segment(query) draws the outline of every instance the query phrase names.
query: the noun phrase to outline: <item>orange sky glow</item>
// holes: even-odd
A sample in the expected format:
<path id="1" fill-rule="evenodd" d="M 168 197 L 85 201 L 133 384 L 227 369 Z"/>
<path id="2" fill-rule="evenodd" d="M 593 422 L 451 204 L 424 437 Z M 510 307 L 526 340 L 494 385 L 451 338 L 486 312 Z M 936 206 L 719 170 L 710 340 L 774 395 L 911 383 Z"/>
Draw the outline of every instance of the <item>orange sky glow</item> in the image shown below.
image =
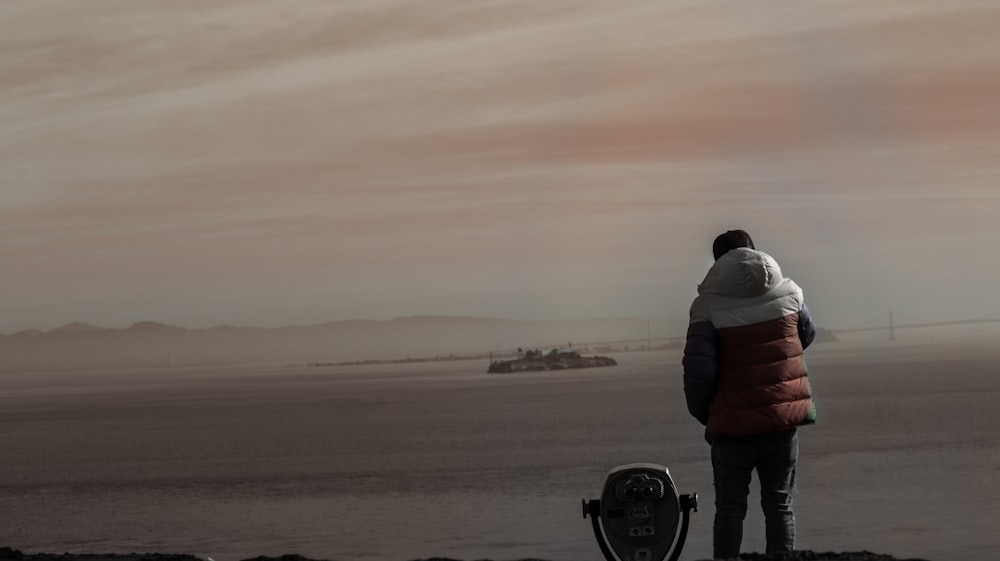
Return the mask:
<path id="1" fill-rule="evenodd" d="M 731 1 L 537 2 L 522 0 L 363 0 L 327 2 L 109 0 L 97 2 L 19 0 L 0 4 L 0 277 L 3 289 L 0 334 L 82 321 L 112 328 L 147 319 L 198 328 L 221 324 L 268 326 L 432 314 L 531 319 L 646 318 L 686 324 L 688 307 L 711 259 L 711 239 L 728 228 L 744 228 L 800 284 L 819 324 L 848 328 L 891 310 L 928 320 L 1000 316 L 994 287 L 1000 268 L 994 253 L 1000 242 L 1000 4 L 988 1 Z"/>

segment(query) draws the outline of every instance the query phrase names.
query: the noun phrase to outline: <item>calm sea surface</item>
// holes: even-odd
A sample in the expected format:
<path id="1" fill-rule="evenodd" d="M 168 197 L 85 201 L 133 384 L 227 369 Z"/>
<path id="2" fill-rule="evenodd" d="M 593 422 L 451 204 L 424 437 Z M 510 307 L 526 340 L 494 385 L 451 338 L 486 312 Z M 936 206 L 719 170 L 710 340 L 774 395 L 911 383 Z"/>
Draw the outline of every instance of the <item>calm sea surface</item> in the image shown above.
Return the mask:
<path id="1" fill-rule="evenodd" d="M 430 556 L 506 559 L 534 557 L 563 561 L 601 560 L 589 523 L 581 517 L 581 499 L 597 498 L 609 468 L 638 461 L 668 465 L 680 493 L 699 492 L 702 509 L 694 515 L 683 559 L 709 558 L 713 493 L 707 444 L 684 406 L 678 352 L 616 354 L 618 368 L 487 376 L 485 361 L 356 367 L 244 367 L 46 374 L 0 374 L 0 544 L 32 552 L 183 552 L 224 561 L 287 553 L 337 560 L 401 561 Z M 836 343 L 818 346 L 807 354 L 820 417 L 818 425 L 801 429 L 797 503 L 798 547 L 819 550 L 866 550 L 942 561 L 995 560 L 1000 544 L 1000 348 L 971 353 L 950 347 L 901 345 L 869 350 Z M 763 550 L 762 520 L 753 494 L 743 551 Z"/>

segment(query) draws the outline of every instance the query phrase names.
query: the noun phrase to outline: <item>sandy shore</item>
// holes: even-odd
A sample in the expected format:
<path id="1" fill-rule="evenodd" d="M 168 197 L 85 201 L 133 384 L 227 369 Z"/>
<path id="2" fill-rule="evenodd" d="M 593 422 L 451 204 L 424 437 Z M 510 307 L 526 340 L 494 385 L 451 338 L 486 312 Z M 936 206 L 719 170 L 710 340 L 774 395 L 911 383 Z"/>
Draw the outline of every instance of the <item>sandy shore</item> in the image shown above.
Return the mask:
<path id="1" fill-rule="evenodd" d="M 183 554 L 135 553 L 119 554 L 81 554 L 65 553 L 59 554 L 41 553 L 27 554 L 15 549 L 0 546 L 0 560 L 23 561 L 208 561 L 195 556 Z M 864 551 L 858 552 L 816 552 L 805 550 L 785 553 L 773 554 L 746 553 L 740 556 L 740 560 L 753 561 L 926 561 L 918 559 L 901 559 L 888 555 Z M 294 554 L 277 557 L 259 556 L 242 561 L 330 561 L 312 559 Z M 446 558 L 431 558 L 417 561 L 459 561 Z M 521 559 L 520 561 L 543 561 L 534 559 Z"/>

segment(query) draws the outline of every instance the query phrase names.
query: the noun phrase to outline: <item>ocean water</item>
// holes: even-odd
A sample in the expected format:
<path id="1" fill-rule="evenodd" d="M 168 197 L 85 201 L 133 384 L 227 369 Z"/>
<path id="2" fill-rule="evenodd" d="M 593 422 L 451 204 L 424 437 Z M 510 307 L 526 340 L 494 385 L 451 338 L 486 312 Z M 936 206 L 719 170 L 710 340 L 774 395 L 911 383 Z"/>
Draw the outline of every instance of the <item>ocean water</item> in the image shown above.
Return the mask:
<path id="1" fill-rule="evenodd" d="M 685 412 L 678 352 L 635 352 L 615 355 L 620 364 L 612 368 L 487 376 L 484 361 L 337 367 L 246 367 L 178 368 L 136 371 L 0 374 L 0 544 L 32 552 L 183 552 L 224 561 L 288 553 L 333 560 L 398 561 L 434 556 L 504 559 L 533 557 L 562 561 L 601 560 L 588 520 L 581 518 L 581 499 L 597 498 L 609 468 L 638 461 L 668 465 L 679 492 L 700 494 L 682 559 L 710 558 L 713 492 L 708 450 L 699 425 Z M 984 561 L 1000 552 L 1000 373 L 997 368 L 1000 349 L 901 344 L 870 349 L 834 342 L 810 349 L 807 356 L 819 410 L 819 424 L 801 429 L 796 508 L 799 548 L 827 551 L 866 550 L 943 561 Z M 763 524 L 752 493 L 743 551 L 763 551 Z"/>

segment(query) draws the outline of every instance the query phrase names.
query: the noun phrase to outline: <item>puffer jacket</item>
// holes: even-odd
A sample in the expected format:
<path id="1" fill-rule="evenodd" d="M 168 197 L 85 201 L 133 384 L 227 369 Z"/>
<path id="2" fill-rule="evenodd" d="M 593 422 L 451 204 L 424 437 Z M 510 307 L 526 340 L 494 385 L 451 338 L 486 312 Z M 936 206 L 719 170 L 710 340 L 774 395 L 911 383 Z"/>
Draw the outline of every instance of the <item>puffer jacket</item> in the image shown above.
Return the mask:
<path id="1" fill-rule="evenodd" d="M 804 303 L 801 289 L 790 279 L 784 278 L 776 261 L 765 253 L 747 248 L 730 250 L 715 262 L 698 288 L 699 295 L 692 304 L 683 361 L 685 395 L 690 413 L 706 426 L 705 436 L 709 443 L 722 436 L 742 436 L 779 431 L 814 422 L 816 416 L 803 353 L 815 337 L 815 326 Z"/>

